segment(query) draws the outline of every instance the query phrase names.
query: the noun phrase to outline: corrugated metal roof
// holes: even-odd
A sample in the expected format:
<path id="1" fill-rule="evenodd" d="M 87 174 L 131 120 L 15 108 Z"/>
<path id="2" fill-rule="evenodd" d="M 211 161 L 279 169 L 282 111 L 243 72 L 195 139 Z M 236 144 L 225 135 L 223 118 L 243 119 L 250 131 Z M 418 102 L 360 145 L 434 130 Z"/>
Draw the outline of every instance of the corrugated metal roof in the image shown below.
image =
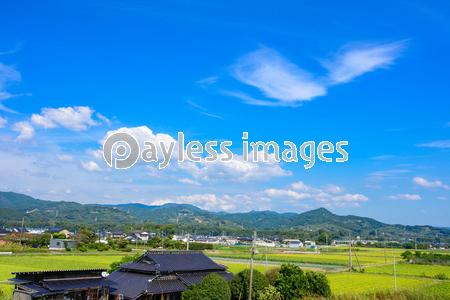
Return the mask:
<path id="1" fill-rule="evenodd" d="M 154 279 L 157 275 L 152 275 L 140 273 L 136 273 L 125 271 L 121 271 L 119 270 L 112 273 L 108 276 L 108 280 L 112 280 L 115 284 L 110 287 L 110 293 L 114 295 L 122 294 L 125 298 L 130 299 L 135 299 L 145 292 L 148 281 Z"/>
<path id="2" fill-rule="evenodd" d="M 12 278 L 7 280 L 1 282 L 1 283 L 8 284 L 15 284 L 13 285 L 20 284 L 31 283 L 34 281 L 32 280 L 28 280 L 16 278 Z"/>
<path id="3" fill-rule="evenodd" d="M 96 287 L 110 286 L 116 283 L 105 278 L 100 277 L 98 278 L 92 278 L 70 279 L 43 280 L 41 282 L 43 286 L 53 291 L 67 290 Z"/>
<path id="4" fill-rule="evenodd" d="M 199 284 L 207 275 L 212 274 L 214 273 L 219 275 L 227 281 L 231 281 L 231 280 L 234 276 L 234 274 L 230 272 L 226 271 L 222 271 L 224 272 L 211 272 L 199 273 L 183 274 L 179 274 L 178 277 L 188 286 L 192 284 Z"/>

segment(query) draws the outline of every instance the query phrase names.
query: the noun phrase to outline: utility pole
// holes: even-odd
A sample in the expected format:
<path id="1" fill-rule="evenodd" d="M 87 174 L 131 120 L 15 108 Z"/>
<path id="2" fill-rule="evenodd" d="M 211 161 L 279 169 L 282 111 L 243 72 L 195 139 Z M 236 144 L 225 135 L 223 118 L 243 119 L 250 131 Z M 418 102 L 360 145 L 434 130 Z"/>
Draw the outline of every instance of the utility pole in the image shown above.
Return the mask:
<path id="1" fill-rule="evenodd" d="M 23 216 L 22 223 L 21 231 L 20 240 L 20 245 L 23 245 L 21 244 L 22 240 L 23 229 L 24 223 L 24 218 Z"/>
<path id="2" fill-rule="evenodd" d="M 327 251 L 327 255 L 328 253 L 328 247 L 329 249 L 328 244 L 328 236 L 326 232 L 326 237 Z"/>
<path id="3" fill-rule="evenodd" d="M 267 242 L 266 244 L 266 254 L 265 252 L 266 256 L 266 274 L 268 270 L 268 262 L 267 247 Z"/>
<path id="4" fill-rule="evenodd" d="M 385 263 L 387 263 L 387 259 L 386 248 L 386 241 L 384 247 L 385 245 L 384 249 L 385 247 Z"/>
<path id="5" fill-rule="evenodd" d="M 396 274 L 395 258 L 395 255 L 392 249 L 393 258 L 394 266 L 394 275 L 395 287 L 395 291 L 397 291 L 397 287 Z"/>
<path id="6" fill-rule="evenodd" d="M 190 237 L 189 236 L 189 232 L 187 235 L 187 251 L 189 251 L 189 241 Z"/>
<path id="7" fill-rule="evenodd" d="M 253 240 L 251 254 L 250 278 L 249 287 L 249 295 L 248 300 L 251 300 L 252 290 L 252 285 L 253 267 L 253 258 L 255 245 L 256 237 L 256 231 L 254 231 L 254 235 Z"/>
<path id="8" fill-rule="evenodd" d="M 352 260 L 351 249 L 351 245 L 350 232 L 349 234 L 349 269 L 351 272 L 352 268 Z"/>

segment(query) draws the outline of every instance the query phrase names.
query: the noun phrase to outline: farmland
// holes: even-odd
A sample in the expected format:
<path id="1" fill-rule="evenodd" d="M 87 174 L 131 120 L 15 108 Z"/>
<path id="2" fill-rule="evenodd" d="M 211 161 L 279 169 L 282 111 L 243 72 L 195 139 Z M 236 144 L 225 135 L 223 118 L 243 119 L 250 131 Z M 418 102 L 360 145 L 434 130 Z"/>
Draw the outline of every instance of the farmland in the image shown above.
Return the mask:
<path id="1" fill-rule="evenodd" d="M 84 255 L 76 254 L 72 255 L 32 255 L 0 256 L 0 282 L 13 277 L 10 272 L 61 269 L 107 268 L 112 262 L 120 260 L 123 255 L 90 254 Z M 363 293 L 375 290 L 394 290 L 393 265 L 365 267 L 365 273 L 355 272 L 329 272 L 327 275 L 333 294 L 337 295 L 347 293 Z M 399 290 L 403 289 L 412 290 L 419 289 L 433 294 L 448 295 L 450 288 L 450 281 L 439 281 L 432 277 L 441 273 L 450 275 L 450 267 L 419 265 L 412 265 L 400 262 L 397 266 L 397 284 Z M 285 262 L 307 262 L 312 261 L 319 264 L 339 263 L 345 265 L 349 255 L 344 253 L 323 254 L 319 255 L 313 254 L 293 254 L 269 253 L 269 259 Z M 219 263 L 228 265 L 230 271 L 235 274 L 249 267 L 249 254 L 213 253 L 215 260 L 221 257 Z M 375 264 L 380 261 L 384 264 L 384 254 L 380 256 L 380 249 L 375 249 L 379 251 L 358 252 L 359 257 L 362 262 Z M 6 295 L 11 295 L 13 286 L 2 284 L 2 289 Z M 255 269 L 265 274 L 265 264 L 255 264 Z M 234 258 L 242 257 L 242 262 L 228 261 L 224 256 L 230 256 Z M 259 253 L 255 258 L 262 260 L 265 255 Z M 366 253 L 375 254 L 365 256 Z"/>

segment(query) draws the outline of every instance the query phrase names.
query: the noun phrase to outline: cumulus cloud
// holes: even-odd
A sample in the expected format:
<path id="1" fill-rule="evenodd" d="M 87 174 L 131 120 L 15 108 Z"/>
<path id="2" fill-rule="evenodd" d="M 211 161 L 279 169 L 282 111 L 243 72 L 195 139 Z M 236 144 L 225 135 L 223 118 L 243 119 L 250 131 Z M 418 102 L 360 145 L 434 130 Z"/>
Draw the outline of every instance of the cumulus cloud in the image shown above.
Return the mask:
<path id="1" fill-rule="evenodd" d="M 258 88 L 262 94 L 268 100 L 260 100 L 239 91 L 224 91 L 225 94 L 239 98 L 252 105 L 275 106 L 298 106 L 305 101 L 309 101 L 317 97 L 326 95 L 329 87 L 338 84 L 346 83 L 363 74 L 382 68 L 386 68 L 393 64 L 395 59 L 400 56 L 405 47 L 405 41 L 380 44 L 352 43 L 344 46 L 329 60 L 322 60 L 322 66 L 328 70 L 327 76 L 319 78 L 289 61 L 274 50 L 264 47 L 247 54 L 240 59 L 230 68 L 232 76 L 245 84 Z"/>
<path id="2" fill-rule="evenodd" d="M 252 197 L 248 195 L 244 195 L 240 194 L 231 196 L 227 195 L 205 194 L 196 194 L 194 195 L 174 197 L 154 200 L 150 205 L 162 205 L 167 203 L 190 204 L 195 205 L 203 209 L 213 211 L 235 211 L 239 206 L 239 210 L 267 210 L 271 208 L 270 199 L 262 197 Z"/>
<path id="3" fill-rule="evenodd" d="M 192 185 L 200 186 L 201 184 L 198 182 L 194 180 L 188 178 L 184 178 L 182 179 L 178 179 L 179 182 Z"/>
<path id="4" fill-rule="evenodd" d="M 101 171 L 101 168 L 94 162 L 93 161 L 87 162 L 86 163 L 81 160 L 80 161 L 82 166 L 85 170 L 90 171 Z"/>
<path id="5" fill-rule="evenodd" d="M 88 107 L 78 106 L 74 107 L 64 107 L 55 109 L 53 108 L 43 108 L 41 114 L 32 114 L 31 121 L 35 124 L 41 126 L 47 129 L 50 128 L 55 128 L 60 126 L 73 131 L 83 131 L 87 130 L 91 126 L 95 126 L 100 125 L 100 123 L 92 119 L 92 115 L 95 111 Z"/>
<path id="6" fill-rule="evenodd" d="M 436 181 L 432 182 L 426 180 L 426 179 L 419 177 L 414 177 L 412 181 L 416 184 L 421 186 L 430 188 L 435 187 L 441 187 L 445 189 L 449 190 L 450 188 L 449 186 L 444 184 L 440 181 Z"/>
<path id="7" fill-rule="evenodd" d="M 413 194 L 414 195 L 408 194 L 399 194 L 395 195 L 387 196 L 388 199 L 395 200 L 421 200 L 421 197 L 419 195 Z"/>
<path id="8" fill-rule="evenodd" d="M 331 197 L 331 200 L 336 201 L 357 202 L 365 202 L 370 200 L 365 196 L 360 194 L 346 194 L 344 195 Z"/>
<path id="9" fill-rule="evenodd" d="M 20 134 L 15 140 L 15 142 L 22 142 L 26 140 L 28 140 L 34 137 L 35 135 L 35 131 L 34 129 L 28 121 L 23 121 L 15 123 L 12 127 L 12 131 L 20 132 Z"/>
<path id="10" fill-rule="evenodd" d="M 345 192 L 345 188 L 340 187 L 332 184 L 328 184 L 325 188 L 325 192 L 333 194 L 339 194 Z"/>
<path id="11" fill-rule="evenodd" d="M 4 128 L 5 126 L 6 123 L 7 125 L 7 120 L 3 118 L 0 116 L 0 128 Z"/>
<path id="12" fill-rule="evenodd" d="M 311 194 L 305 193 L 298 193 L 294 191 L 290 190 L 272 189 L 268 189 L 264 191 L 264 194 L 270 197 L 275 198 L 279 198 L 283 197 L 292 198 L 297 200 L 311 198 Z"/>
<path id="13" fill-rule="evenodd" d="M 273 177 L 290 176 L 293 174 L 292 173 L 281 168 L 280 164 L 274 160 L 273 154 L 269 154 L 268 162 L 262 162 L 263 155 L 263 151 L 258 152 L 259 162 L 244 162 L 242 156 L 235 154 L 233 156 L 233 160 L 226 162 L 221 162 L 220 158 L 227 156 L 224 154 L 219 155 L 219 160 L 212 162 L 208 162 L 202 158 L 200 162 L 196 163 L 188 161 L 180 162 L 178 164 L 178 168 L 189 174 L 198 180 L 213 181 L 213 182 L 222 180 L 229 181 L 245 182 L 262 181 L 269 179 Z M 252 157 L 252 152 L 250 152 L 249 157 Z"/>
<path id="14" fill-rule="evenodd" d="M 56 156 L 55 154 L 56 158 L 63 162 L 71 162 L 73 161 L 73 157 L 69 155 L 60 155 L 56 154 Z"/>

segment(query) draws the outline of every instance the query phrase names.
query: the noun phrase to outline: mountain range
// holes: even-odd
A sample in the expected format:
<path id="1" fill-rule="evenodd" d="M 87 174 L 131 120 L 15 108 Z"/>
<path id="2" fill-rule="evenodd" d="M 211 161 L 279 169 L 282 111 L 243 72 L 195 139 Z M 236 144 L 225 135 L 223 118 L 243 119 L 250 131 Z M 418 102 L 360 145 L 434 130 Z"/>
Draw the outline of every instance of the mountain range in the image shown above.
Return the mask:
<path id="1" fill-rule="evenodd" d="M 134 203 L 114 205 L 103 205 L 81 204 L 76 202 L 39 200 L 26 195 L 10 192 L 0 192 L 0 226 L 16 225 L 24 219 L 26 223 L 44 227 L 57 222 L 61 227 L 69 224 L 86 225 L 90 226 L 102 223 L 103 228 L 113 224 L 124 224 L 131 223 L 137 225 L 149 222 L 160 224 L 174 224 L 191 228 L 208 226 L 212 228 L 229 229 L 253 229 L 265 231 L 311 231 L 324 230 L 344 236 L 349 233 L 373 239 L 384 236 L 408 238 L 429 237 L 450 238 L 450 230 L 446 228 L 439 228 L 431 226 L 408 226 L 397 224 L 388 224 L 377 221 L 371 218 L 350 215 L 346 216 L 336 215 L 324 208 L 320 208 L 299 214 L 293 213 L 279 213 L 272 211 L 254 211 L 243 213 L 210 212 L 189 204 L 167 204 L 160 206 L 150 206 Z"/>

